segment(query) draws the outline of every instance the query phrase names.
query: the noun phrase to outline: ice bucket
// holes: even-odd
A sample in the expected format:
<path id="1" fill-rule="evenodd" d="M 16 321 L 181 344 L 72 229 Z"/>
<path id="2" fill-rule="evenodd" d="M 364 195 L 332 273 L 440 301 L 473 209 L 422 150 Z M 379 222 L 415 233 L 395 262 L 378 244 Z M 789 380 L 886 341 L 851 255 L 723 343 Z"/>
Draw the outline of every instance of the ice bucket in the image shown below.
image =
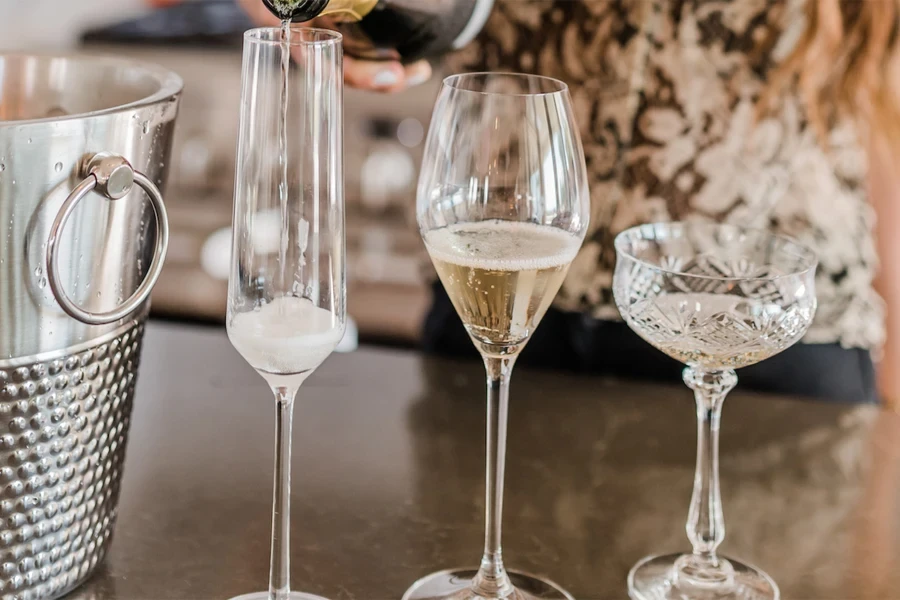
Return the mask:
<path id="1" fill-rule="evenodd" d="M 104 557 L 112 536 L 149 293 L 162 267 L 169 233 L 160 189 L 164 182 L 182 82 L 178 76 L 162 68 L 121 59 L 89 56 L 0 55 L 0 599 L 41 600 L 60 597 L 84 581 Z"/>

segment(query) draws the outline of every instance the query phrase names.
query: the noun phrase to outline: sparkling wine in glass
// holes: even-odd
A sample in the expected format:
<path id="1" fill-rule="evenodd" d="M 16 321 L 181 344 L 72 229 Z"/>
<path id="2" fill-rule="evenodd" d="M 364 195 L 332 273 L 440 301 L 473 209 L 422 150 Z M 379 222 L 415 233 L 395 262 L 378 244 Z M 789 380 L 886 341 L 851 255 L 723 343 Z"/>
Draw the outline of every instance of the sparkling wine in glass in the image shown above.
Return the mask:
<path id="1" fill-rule="evenodd" d="M 293 27 L 255 29 L 244 34 L 243 80 L 233 219 L 232 269 L 229 281 L 227 331 L 232 344 L 248 363 L 267 381 L 275 397 L 276 436 L 273 526 L 269 591 L 240 596 L 240 600 L 323 600 L 318 597 L 290 591 L 290 474 L 293 401 L 302 383 L 330 355 L 343 336 L 346 317 L 345 248 L 342 145 L 343 78 L 340 34 L 331 31 Z"/>
<path id="2" fill-rule="evenodd" d="M 779 588 L 767 574 L 751 565 L 716 554 L 725 534 L 718 475 L 718 455 L 721 412 L 725 396 L 737 384 L 736 370 L 759 362 L 783 351 L 801 339 L 812 322 L 816 308 L 815 283 L 816 258 L 813 252 L 795 241 L 759 230 L 707 223 L 668 223 L 638 226 L 623 232 L 616 237 L 617 264 L 614 279 L 614 296 L 619 310 L 627 324 L 647 342 L 685 364 L 684 381 L 694 391 L 698 418 L 697 461 L 693 491 L 686 530 L 693 548 L 691 553 L 648 557 L 637 563 L 628 576 L 629 595 L 635 600 L 778 600 Z"/>
<path id="3" fill-rule="evenodd" d="M 424 242 L 442 283 L 485 364 L 487 375 L 486 538 L 480 568 L 441 571 L 419 580 L 404 594 L 404 600 L 561 600 L 572 598 L 550 580 L 505 569 L 501 549 L 501 522 L 510 376 L 514 363 L 556 295 L 586 233 L 590 213 L 584 156 L 565 84 L 549 78 L 511 74 L 469 74 L 446 78 L 435 108 L 417 193 L 417 216 Z"/>

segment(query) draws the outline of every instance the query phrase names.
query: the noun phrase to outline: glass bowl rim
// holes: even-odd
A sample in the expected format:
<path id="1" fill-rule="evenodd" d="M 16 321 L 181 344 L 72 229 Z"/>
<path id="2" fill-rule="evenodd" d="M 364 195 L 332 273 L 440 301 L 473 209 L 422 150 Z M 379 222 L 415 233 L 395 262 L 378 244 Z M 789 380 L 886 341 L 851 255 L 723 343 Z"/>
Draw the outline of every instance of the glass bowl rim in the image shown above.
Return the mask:
<path id="1" fill-rule="evenodd" d="M 308 40 L 302 38 L 302 36 L 292 35 L 288 45 L 291 47 L 332 46 L 341 44 L 343 37 L 341 33 L 330 29 L 297 25 L 291 25 L 292 34 L 301 33 L 311 33 L 317 36 L 321 36 L 320 39 Z M 244 34 L 244 40 L 248 43 L 266 45 L 280 45 L 284 42 L 280 38 L 281 27 L 258 27 L 247 30 Z M 264 37 L 263 34 L 273 34 L 271 39 Z"/>
<path id="2" fill-rule="evenodd" d="M 674 221 L 643 224 L 627 228 L 615 236 L 614 245 L 618 257 L 623 257 L 644 267 L 667 275 L 702 280 L 734 282 L 768 282 L 791 278 L 803 277 L 818 267 L 818 259 L 814 251 L 804 244 L 791 237 L 764 229 L 724 223 L 696 222 L 682 222 Z M 739 235 L 753 234 L 779 241 L 783 246 L 781 250 L 803 261 L 805 266 L 786 273 L 768 276 L 718 276 L 688 273 L 675 269 L 669 269 L 641 258 L 624 248 L 625 244 L 634 239 L 641 239 L 652 241 L 649 237 L 641 236 L 644 232 L 664 229 L 670 231 L 682 231 L 701 228 L 711 230 L 730 230 Z"/>
<path id="3" fill-rule="evenodd" d="M 508 72 L 499 71 L 495 72 L 487 71 L 460 73 L 446 76 L 442 83 L 444 87 L 450 88 L 457 92 L 490 96 L 518 98 L 536 98 L 566 94 L 569 88 L 565 82 L 556 78 L 528 73 Z M 478 77 L 492 77 L 500 78 L 504 77 L 523 80 L 535 80 L 551 84 L 557 88 L 551 91 L 528 93 L 496 92 L 467 89 L 459 86 L 460 80 L 477 78 Z"/>

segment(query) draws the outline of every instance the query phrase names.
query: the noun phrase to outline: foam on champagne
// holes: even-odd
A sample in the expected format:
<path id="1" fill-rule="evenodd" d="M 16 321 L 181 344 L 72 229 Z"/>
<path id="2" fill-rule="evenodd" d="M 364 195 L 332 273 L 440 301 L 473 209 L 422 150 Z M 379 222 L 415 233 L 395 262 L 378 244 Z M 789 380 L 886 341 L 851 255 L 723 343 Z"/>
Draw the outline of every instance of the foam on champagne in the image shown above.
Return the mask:
<path id="1" fill-rule="evenodd" d="M 567 265 L 574 259 L 581 245 L 581 241 L 578 237 L 554 227 L 525 222 L 492 220 L 477 222 L 456 224 L 427 232 L 423 238 L 432 258 L 460 266 L 491 271 L 520 271 L 549 269 Z"/>
<path id="2" fill-rule="evenodd" d="M 494 352 L 499 347 L 510 349 L 522 344 L 536 327 L 550 305 L 565 277 L 569 265 L 577 253 L 581 242 L 578 237 L 552 227 L 529 223 L 495 220 L 482 222 L 457 224 L 427 232 L 425 242 L 438 274 L 450 299 L 471 336 L 487 352 Z"/>
<path id="3" fill-rule="evenodd" d="M 250 365 L 259 370 L 274 374 L 292 374 L 309 372 L 319 366 L 333 351 L 342 338 L 342 327 L 332 312 L 316 306 L 308 299 L 288 296 L 275 299 L 257 310 L 235 314 L 228 329 L 229 336 L 234 346 Z"/>

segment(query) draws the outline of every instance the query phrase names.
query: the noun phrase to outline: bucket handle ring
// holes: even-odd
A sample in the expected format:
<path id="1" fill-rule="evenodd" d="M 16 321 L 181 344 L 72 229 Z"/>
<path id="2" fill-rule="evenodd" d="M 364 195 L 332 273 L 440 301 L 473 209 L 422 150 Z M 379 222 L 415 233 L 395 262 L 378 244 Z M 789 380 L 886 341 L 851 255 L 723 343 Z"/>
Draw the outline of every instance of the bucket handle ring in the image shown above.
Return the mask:
<path id="1" fill-rule="evenodd" d="M 112 323 L 128 316 L 146 301 L 161 272 L 167 251 L 169 234 L 167 215 L 161 192 L 153 182 L 141 172 L 134 170 L 130 163 L 121 156 L 105 153 L 98 153 L 88 162 L 87 169 L 88 175 L 72 190 L 63 203 L 52 224 L 46 250 L 46 261 L 49 284 L 55 299 L 63 310 L 70 316 L 88 325 L 102 325 Z M 59 238 L 67 221 L 77 205 L 89 192 L 96 191 L 112 201 L 122 198 L 130 192 L 135 183 L 148 194 L 157 221 L 155 250 L 148 272 L 140 286 L 127 301 L 117 308 L 108 312 L 98 313 L 86 310 L 76 304 L 68 295 L 62 286 L 59 268 Z"/>

